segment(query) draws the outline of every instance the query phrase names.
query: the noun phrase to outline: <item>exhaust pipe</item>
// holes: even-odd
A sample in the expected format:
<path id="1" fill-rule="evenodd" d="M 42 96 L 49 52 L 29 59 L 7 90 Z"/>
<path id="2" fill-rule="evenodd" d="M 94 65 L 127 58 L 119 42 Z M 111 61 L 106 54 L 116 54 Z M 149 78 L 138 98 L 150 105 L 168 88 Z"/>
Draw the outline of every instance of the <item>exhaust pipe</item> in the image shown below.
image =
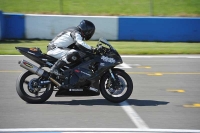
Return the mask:
<path id="1" fill-rule="evenodd" d="M 49 76 L 48 72 L 47 72 L 44 70 L 40 68 L 39 68 L 36 66 L 32 64 L 25 60 L 21 60 L 23 61 L 19 61 L 20 66 L 32 72 L 33 73 L 39 75 L 37 76 L 41 76 L 46 78 L 50 77 Z"/>
<path id="2" fill-rule="evenodd" d="M 61 86 L 61 84 L 52 78 L 51 77 L 49 78 L 49 73 L 43 69 L 40 68 L 32 64 L 25 60 L 20 61 L 18 62 L 20 66 L 35 74 L 37 74 L 39 76 L 46 77 L 44 78 L 48 78 L 51 80 L 49 81 L 51 81 L 58 86 Z"/>

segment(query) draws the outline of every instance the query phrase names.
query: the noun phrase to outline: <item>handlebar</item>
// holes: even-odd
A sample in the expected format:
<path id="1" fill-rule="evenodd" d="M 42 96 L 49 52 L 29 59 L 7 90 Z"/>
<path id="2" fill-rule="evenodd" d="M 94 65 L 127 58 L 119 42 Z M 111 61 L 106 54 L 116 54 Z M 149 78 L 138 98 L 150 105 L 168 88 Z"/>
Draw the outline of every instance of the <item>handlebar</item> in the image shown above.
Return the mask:
<path id="1" fill-rule="evenodd" d="M 102 46 L 102 44 L 97 44 L 97 53 L 101 54 L 105 54 L 111 50 L 107 48 Z"/>
<path id="2" fill-rule="evenodd" d="M 116 51 L 112 46 L 106 39 L 102 38 L 100 38 L 97 44 L 97 48 L 96 49 L 98 54 L 106 54 L 108 52 L 112 51 Z M 106 46 L 107 47 L 102 46 L 102 44 Z"/>

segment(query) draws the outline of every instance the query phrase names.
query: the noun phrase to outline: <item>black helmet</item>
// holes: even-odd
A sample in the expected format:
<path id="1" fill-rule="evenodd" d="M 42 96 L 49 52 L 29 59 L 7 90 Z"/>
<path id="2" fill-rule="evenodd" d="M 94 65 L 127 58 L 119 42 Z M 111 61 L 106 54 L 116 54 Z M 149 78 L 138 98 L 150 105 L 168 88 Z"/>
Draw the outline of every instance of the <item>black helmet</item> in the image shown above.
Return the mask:
<path id="1" fill-rule="evenodd" d="M 95 31 L 95 27 L 93 23 L 87 20 L 82 20 L 78 26 L 77 26 L 81 31 L 82 32 L 82 36 L 85 40 L 89 40 L 93 35 Z"/>

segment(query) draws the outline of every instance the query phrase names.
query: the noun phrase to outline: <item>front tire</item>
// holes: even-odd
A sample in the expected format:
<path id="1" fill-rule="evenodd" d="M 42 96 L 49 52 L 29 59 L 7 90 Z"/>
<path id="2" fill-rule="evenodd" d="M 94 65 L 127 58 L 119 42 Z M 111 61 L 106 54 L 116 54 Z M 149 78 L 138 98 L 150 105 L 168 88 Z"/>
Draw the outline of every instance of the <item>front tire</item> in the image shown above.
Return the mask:
<path id="1" fill-rule="evenodd" d="M 113 69 L 112 71 L 115 76 L 117 76 L 117 81 L 114 82 L 119 82 L 119 86 L 120 87 L 116 88 L 113 87 L 114 81 L 111 80 L 111 74 L 108 72 L 105 74 L 103 76 L 100 83 L 100 87 L 101 93 L 105 99 L 106 99 L 111 102 L 118 103 L 122 102 L 128 99 L 132 93 L 133 89 L 133 83 L 131 78 L 125 71 L 118 69 Z"/>
<path id="2" fill-rule="evenodd" d="M 34 103 L 34 104 L 38 103 L 42 103 L 46 101 L 51 96 L 53 92 L 53 85 L 51 83 L 47 85 L 46 86 L 45 88 L 41 88 L 41 90 L 37 92 L 37 96 L 36 93 L 32 92 L 30 88 L 31 83 L 29 83 L 34 81 L 32 80 L 39 78 L 39 76 L 29 71 L 27 71 L 23 73 L 18 77 L 16 84 L 16 90 L 21 99 L 22 99 L 28 103 Z M 40 95 L 38 94 L 43 93 Z M 42 90 L 46 89 L 45 90 L 45 91 Z"/>

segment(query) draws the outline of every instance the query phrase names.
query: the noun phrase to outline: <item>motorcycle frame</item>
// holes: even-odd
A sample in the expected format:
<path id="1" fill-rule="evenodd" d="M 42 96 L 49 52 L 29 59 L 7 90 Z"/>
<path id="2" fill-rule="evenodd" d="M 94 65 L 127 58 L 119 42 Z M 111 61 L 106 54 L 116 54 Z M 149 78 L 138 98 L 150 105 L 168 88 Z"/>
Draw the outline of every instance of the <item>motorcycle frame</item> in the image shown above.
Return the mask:
<path id="1" fill-rule="evenodd" d="M 92 74 L 92 76 L 88 77 L 88 79 L 91 83 L 91 85 L 90 86 L 95 88 L 99 90 L 98 91 L 95 95 L 99 95 L 100 94 L 99 87 L 99 82 L 100 82 L 103 75 L 107 72 L 109 72 L 110 73 L 112 78 L 114 78 L 114 76 L 112 72 L 112 69 L 116 69 L 115 66 L 122 63 L 123 62 L 120 56 L 116 50 L 112 48 L 112 46 L 108 44 L 105 44 L 110 47 L 110 53 L 106 55 L 92 55 L 88 54 L 86 57 L 82 59 L 81 63 L 77 64 L 71 64 L 68 66 L 66 67 L 72 68 L 72 69 L 79 77 L 86 78 L 88 73 L 84 73 L 83 74 L 82 69 L 85 69 L 84 66 L 88 66 L 93 62 L 100 62 L 98 71 L 94 74 L 90 73 L 88 74 L 90 75 Z M 42 51 L 38 48 L 30 48 L 20 47 L 16 47 L 17 50 L 22 54 L 33 61 L 39 64 L 38 70 L 41 69 L 43 70 L 42 67 L 46 67 L 51 68 L 53 65 L 57 60 L 57 59 L 42 53 Z M 61 84 L 57 81 L 51 77 L 48 79 L 51 80 L 56 86 L 60 86 Z M 87 58 L 91 59 L 88 62 L 88 60 L 84 62 L 85 61 L 83 60 Z M 46 73 L 45 76 L 47 76 L 47 73 L 45 72 Z M 42 76 L 44 75 L 40 75 L 38 76 Z M 87 71 L 89 71 L 88 68 Z"/>

